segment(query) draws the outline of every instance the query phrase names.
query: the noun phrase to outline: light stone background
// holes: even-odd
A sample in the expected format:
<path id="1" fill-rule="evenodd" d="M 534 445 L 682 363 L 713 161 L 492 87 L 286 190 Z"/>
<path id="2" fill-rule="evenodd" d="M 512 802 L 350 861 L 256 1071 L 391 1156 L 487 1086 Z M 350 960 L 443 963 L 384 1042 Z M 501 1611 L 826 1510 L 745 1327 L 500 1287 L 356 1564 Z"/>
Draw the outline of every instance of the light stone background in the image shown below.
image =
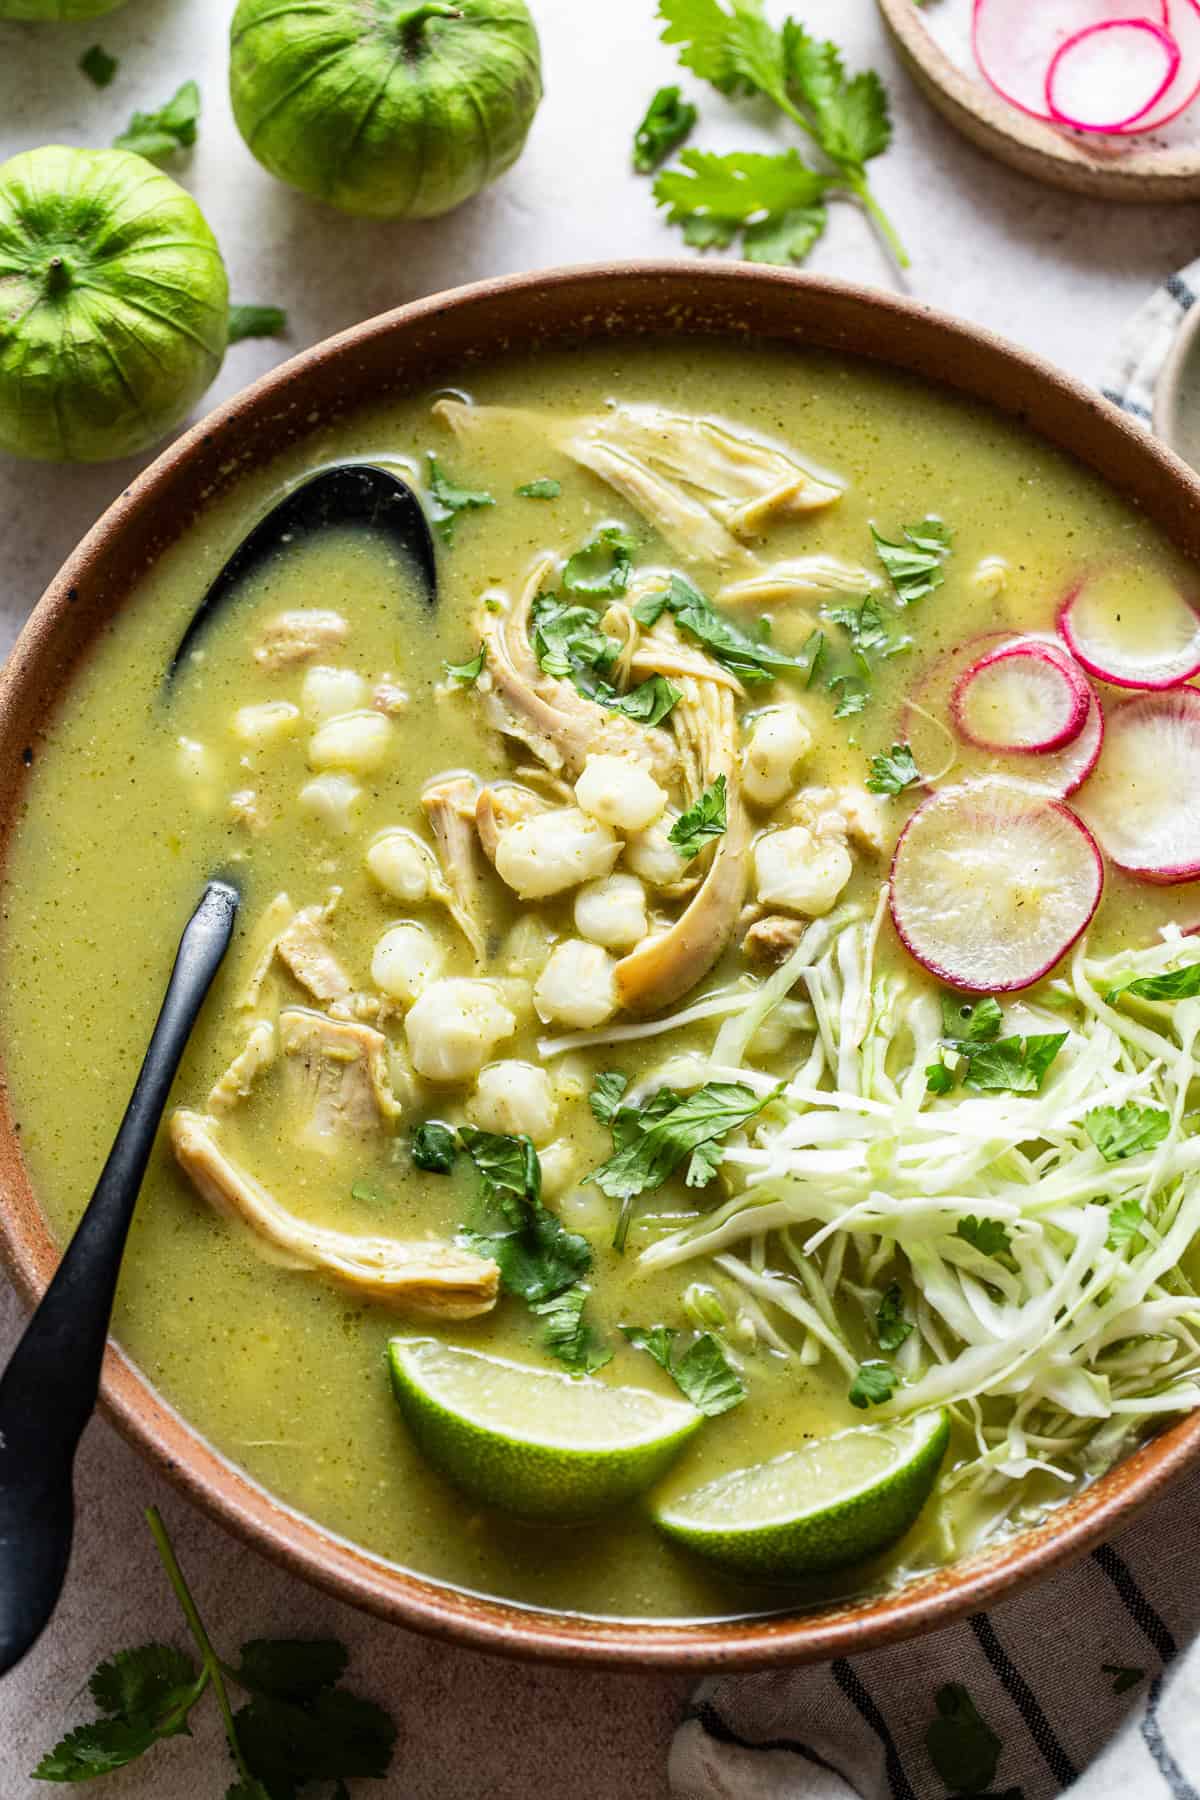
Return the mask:
<path id="1" fill-rule="evenodd" d="M 229 265 L 234 299 L 283 303 L 291 320 L 286 344 L 251 342 L 234 348 L 209 398 L 221 401 L 285 355 L 389 306 L 486 275 L 589 260 L 675 255 L 680 242 L 656 217 L 646 183 L 629 174 L 629 137 L 649 92 L 672 73 L 672 55 L 656 42 L 652 0 L 532 0 L 544 43 L 548 92 L 522 161 L 493 189 L 445 220 L 411 227 L 345 219 L 279 187 L 252 161 L 235 131 L 225 95 L 225 33 L 232 0 L 134 0 L 111 18 L 69 28 L 0 24 L 0 157 L 49 141 L 103 145 L 135 108 L 158 104 L 187 76 L 201 81 L 205 107 L 198 147 L 182 175 L 214 226 Z M 42 1748 L 89 1711 L 79 1689 L 102 1654 L 156 1635 L 182 1640 L 181 1624 L 140 1517 L 151 1500 L 163 1508 L 185 1568 L 220 1644 L 231 1647 L 249 1635 L 337 1633 L 352 1648 L 352 1681 L 390 1706 L 401 1730 L 393 1776 L 361 1791 L 416 1800 L 523 1800 L 552 1784 L 576 1800 L 665 1800 L 664 1752 L 689 1683 L 683 1677 L 615 1675 L 522 1666 L 458 1652 L 369 1620 L 277 1571 L 205 1519 L 149 1472 L 103 1421 L 89 1430 L 78 1468 L 80 1515 L 75 1557 L 58 1616 L 37 1649 L 0 1687 L 0 1800 L 30 1800 L 48 1790 L 25 1779 Z M 990 163 L 940 123 L 895 63 L 870 0 L 793 0 L 798 14 L 842 40 L 852 64 L 872 63 L 885 74 L 895 103 L 896 141 L 873 178 L 914 259 L 906 286 L 916 296 L 990 326 L 1088 379 L 1096 379 L 1123 321 L 1153 285 L 1200 251 L 1200 215 L 1195 208 L 1125 209 L 1055 193 Z M 61 471 L 0 460 L 0 653 L 5 651 L 49 576 L 138 464 Z M 209 1703 L 193 1742 L 178 1740 L 102 1787 L 115 1800 L 218 1800 L 231 1776 Z M 899 286 L 862 216 L 839 205 L 811 268 L 884 288 Z M 704 92 L 701 144 L 722 150 L 769 144 L 769 120 Z M 77 56 L 97 38 L 122 61 L 117 82 L 100 94 L 75 70 Z M 14 1297 L 0 1291 L 0 1352 L 13 1339 L 22 1316 Z"/>

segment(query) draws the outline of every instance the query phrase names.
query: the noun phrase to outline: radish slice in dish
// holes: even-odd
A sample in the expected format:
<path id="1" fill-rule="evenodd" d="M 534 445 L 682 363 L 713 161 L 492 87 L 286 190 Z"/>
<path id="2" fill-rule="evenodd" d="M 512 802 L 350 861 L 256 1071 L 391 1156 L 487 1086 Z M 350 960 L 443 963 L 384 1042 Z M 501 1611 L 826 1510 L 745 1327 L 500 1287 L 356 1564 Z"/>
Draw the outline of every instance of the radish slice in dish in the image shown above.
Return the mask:
<path id="1" fill-rule="evenodd" d="M 1135 0 L 974 0 L 973 37 L 975 56 L 985 80 L 1000 96 L 1031 116 L 1054 123 L 1046 98 L 1046 78 L 1051 61 L 1066 41 L 1091 27 L 1108 22 L 1128 21 L 1132 8 L 1163 28 L 1168 28 L 1167 0 L 1147 0 L 1138 8 Z M 1153 106 L 1144 116 L 1151 117 Z M 1167 99 L 1165 91 L 1159 105 Z"/>
<path id="2" fill-rule="evenodd" d="M 1200 0 L 1163 0 L 1164 23 L 1179 48 L 1180 61 L 1174 77 L 1161 97 L 1139 118 L 1121 129 L 1117 135 L 1143 133 L 1159 129 L 1181 114 L 1200 95 Z M 1155 8 L 1152 4 L 1142 9 L 1150 18 L 1154 18 Z"/>
<path id="3" fill-rule="evenodd" d="M 1126 18 L 1093 24 L 1065 40 L 1054 53 L 1046 73 L 1045 94 L 1048 111 L 1058 122 L 1083 131 L 1108 132 L 1130 129 L 1163 97 L 1179 69 L 1181 57 L 1177 43 L 1163 27 L 1145 18 Z"/>
<path id="4" fill-rule="evenodd" d="M 1200 615 L 1171 584 L 1163 581 L 1150 590 L 1141 582 L 1131 590 L 1120 567 L 1086 577 L 1069 595 L 1059 614 L 1059 630 L 1076 660 L 1095 677 L 1119 687 L 1158 690 L 1173 687 L 1200 673 Z"/>
<path id="5" fill-rule="evenodd" d="M 977 748 L 1011 754 L 1043 754 L 1062 748 L 1078 737 L 1088 717 L 1089 687 L 1082 674 L 1067 657 L 1040 643 L 1027 641 L 1009 644 L 984 655 L 959 678 L 951 698 L 951 712 L 960 735 Z"/>
<path id="6" fill-rule="evenodd" d="M 1140 695 L 1111 710 L 1105 754 L 1080 798 L 1081 811 L 1113 863 L 1150 883 L 1171 884 L 1200 878 L 1200 692 L 1188 687 L 1169 692 Z"/>
<path id="7" fill-rule="evenodd" d="M 940 657 L 902 706 L 897 735 L 910 744 L 918 766 L 925 771 L 947 769 L 944 780 L 955 783 L 984 774 L 1004 774 L 1031 791 L 1055 797 L 1065 797 L 1076 790 L 1095 768 L 1104 738 L 1104 716 L 1094 693 L 1088 688 L 1086 717 L 1078 736 L 1061 749 L 1045 753 L 1014 752 L 1005 754 L 964 743 L 946 769 L 953 694 L 967 672 L 983 659 L 1007 648 L 1035 646 L 1059 660 L 1078 677 L 1079 669 L 1057 636 L 1036 634 L 987 633 L 978 635 Z M 939 786 L 939 779 L 927 779 L 926 786 Z"/>
<path id="8" fill-rule="evenodd" d="M 1085 930 L 1095 911 L 1103 888 L 1103 861 L 1091 833 L 1063 803 L 1037 795 L 1021 784 L 996 776 L 945 789 L 926 800 L 910 818 L 897 846 L 891 870 L 891 913 L 899 936 L 913 957 L 940 980 L 969 991 L 1001 992 L 1025 988 L 1047 974 Z"/>

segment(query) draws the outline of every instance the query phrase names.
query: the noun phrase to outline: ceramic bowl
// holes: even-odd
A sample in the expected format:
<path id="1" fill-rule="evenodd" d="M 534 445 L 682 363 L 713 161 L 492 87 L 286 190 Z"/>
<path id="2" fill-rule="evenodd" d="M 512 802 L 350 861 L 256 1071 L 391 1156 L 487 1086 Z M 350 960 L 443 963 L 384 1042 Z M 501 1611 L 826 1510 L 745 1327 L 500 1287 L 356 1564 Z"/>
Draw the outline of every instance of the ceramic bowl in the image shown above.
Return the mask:
<path id="1" fill-rule="evenodd" d="M 53 581 L 32 616 L 0 679 L 0 856 L 20 815 L 28 749 L 69 691 L 73 669 L 155 559 L 247 467 L 256 466 L 360 403 L 430 384 L 479 357 L 631 334 L 764 340 L 853 354 L 926 379 L 1009 416 L 1085 463 L 1140 508 L 1183 550 L 1200 560 L 1200 483 L 1184 465 L 1093 392 L 984 332 L 907 301 L 771 269 L 677 263 L 560 270 L 488 282 L 424 300 L 363 323 L 287 362 L 212 414 L 167 450 L 110 508 Z M 627 1667 L 740 1667 L 831 1659 L 933 1629 L 1080 1554 L 1170 1484 L 1200 1453 L 1200 1412 L 1172 1426 L 1035 1528 L 892 1592 L 808 1611 L 717 1621 L 629 1621 L 541 1611 L 465 1593 L 388 1564 L 284 1506 L 223 1457 L 165 1402 L 116 1343 L 105 1363 L 102 1404 L 119 1429 L 205 1510 L 290 1570 L 388 1619 L 462 1644 L 531 1657 L 567 1659 Z M 0 1070 L 0 1240 L 20 1290 L 32 1302 L 56 1266 L 56 1246 L 29 1183 Z M 79 1529 L 87 1531 L 87 1495 L 82 1494 Z"/>

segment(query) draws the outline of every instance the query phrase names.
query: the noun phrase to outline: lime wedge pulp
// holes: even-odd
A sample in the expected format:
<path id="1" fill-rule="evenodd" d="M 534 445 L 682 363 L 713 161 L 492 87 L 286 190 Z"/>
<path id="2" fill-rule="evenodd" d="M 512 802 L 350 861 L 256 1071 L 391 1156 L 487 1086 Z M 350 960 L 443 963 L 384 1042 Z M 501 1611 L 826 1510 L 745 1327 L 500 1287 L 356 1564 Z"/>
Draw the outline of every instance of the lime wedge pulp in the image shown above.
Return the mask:
<path id="1" fill-rule="evenodd" d="M 483 1503 L 526 1517 L 565 1522 L 594 1516 L 619 1505 L 653 1485 L 704 1420 L 695 1407 L 637 1388 L 610 1386 L 593 1378 L 548 1371 L 425 1338 L 392 1338 L 388 1354 L 394 1395 L 416 1444 L 443 1475 Z"/>
<path id="2" fill-rule="evenodd" d="M 861 1561 L 886 1547 L 910 1529 L 933 1487 L 947 1447 L 950 1421 L 943 1410 L 895 1424 L 857 1426 L 761 1464 L 732 1471 L 657 1509 L 654 1520 L 664 1534 L 730 1573 L 754 1579 L 791 1580 Z"/>

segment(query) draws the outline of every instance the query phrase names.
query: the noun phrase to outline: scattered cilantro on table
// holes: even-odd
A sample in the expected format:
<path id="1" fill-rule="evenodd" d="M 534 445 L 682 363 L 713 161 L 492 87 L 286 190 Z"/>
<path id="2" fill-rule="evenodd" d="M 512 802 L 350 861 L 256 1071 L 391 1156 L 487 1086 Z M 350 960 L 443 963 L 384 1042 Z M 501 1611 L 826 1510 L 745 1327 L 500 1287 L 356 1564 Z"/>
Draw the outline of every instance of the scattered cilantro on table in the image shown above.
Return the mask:
<path id="1" fill-rule="evenodd" d="M 251 303 L 242 303 L 230 307 L 228 322 L 228 342 L 232 344 L 251 338 L 270 338 L 282 335 L 287 330 L 287 315 L 283 309 L 275 305 Z"/>
<path id="2" fill-rule="evenodd" d="M 689 136 L 698 119 L 698 111 L 694 104 L 683 100 L 679 86 L 662 86 L 654 94 L 635 133 L 632 165 L 639 174 L 652 174 Z"/>
<path id="3" fill-rule="evenodd" d="M 659 1325 L 651 1328 L 624 1325 L 619 1328 L 632 1347 L 648 1354 L 669 1374 L 686 1398 L 702 1413 L 714 1418 L 745 1400 L 747 1390 L 738 1372 L 731 1364 L 719 1340 L 712 1332 L 686 1333 L 675 1328 Z M 686 1349 L 678 1349 L 679 1339 L 690 1337 Z"/>
<path id="4" fill-rule="evenodd" d="M 135 112 L 124 132 L 113 140 L 113 148 L 135 153 L 156 164 L 166 162 L 196 143 L 201 105 L 200 89 L 195 81 L 186 81 L 162 107 L 152 113 Z"/>
<path id="5" fill-rule="evenodd" d="M 741 231 L 743 255 L 752 260 L 786 263 L 802 260 L 826 226 L 825 198 L 840 195 L 857 200 L 869 214 L 899 266 L 907 266 L 907 255 L 871 188 L 866 165 L 886 150 L 892 137 L 886 91 L 873 70 L 848 77 L 836 44 L 813 37 L 790 16 L 778 31 L 764 15 L 762 0 L 658 0 L 663 42 L 675 46 L 682 65 L 729 97 L 763 97 L 788 118 L 820 156 L 820 167 L 809 167 L 794 147 L 778 154 L 682 152 L 679 168 L 664 171 L 655 182 L 655 198 L 695 248 L 725 246 Z"/>
<path id="6" fill-rule="evenodd" d="M 290 1800 L 310 1782 L 334 1783 L 340 1800 L 349 1800 L 348 1780 L 385 1777 L 392 1759 L 397 1728 L 381 1707 L 339 1686 L 349 1658 L 338 1640 L 252 1640 L 243 1645 L 236 1667 L 219 1658 L 187 1584 L 157 1508 L 149 1508 L 146 1517 L 160 1557 L 199 1654 L 199 1661 L 172 1645 L 153 1643 L 120 1652 L 96 1668 L 88 1687 L 101 1717 L 70 1732 L 40 1760 L 32 1779 L 72 1783 L 90 1780 L 125 1767 L 167 1738 L 190 1735 L 190 1713 L 210 1687 L 216 1699 L 237 1776 L 226 1800 Z M 230 1687 L 246 1692 L 248 1702 L 234 1713 Z"/>
<path id="7" fill-rule="evenodd" d="M 79 59 L 78 68 L 98 88 L 107 88 L 111 83 L 119 70 L 119 61 L 104 49 L 100 44 L 96 43 L 89 47 Z"/>

